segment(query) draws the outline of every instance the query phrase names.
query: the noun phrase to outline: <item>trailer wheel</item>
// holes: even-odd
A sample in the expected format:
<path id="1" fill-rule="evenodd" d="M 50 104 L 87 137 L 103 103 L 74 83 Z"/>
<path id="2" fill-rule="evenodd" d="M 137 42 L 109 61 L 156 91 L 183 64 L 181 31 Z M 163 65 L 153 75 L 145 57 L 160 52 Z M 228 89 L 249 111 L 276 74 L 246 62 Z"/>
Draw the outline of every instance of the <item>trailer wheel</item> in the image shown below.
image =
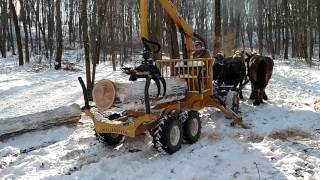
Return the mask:
<path id="1" fill-rule="evenodd" d="M 170 116 L 166 116 L 161 118 L 157 121 L 157 122 L 155 127 L 152 132 L 153 140 L 153 144 L 155 148 L 159 151 L 164 151 L 169 154 L 173 154 L 181 148 L 182 140 L 182 133 L 183 135 L 182 129 L 182 125 L 178 118 L 175 118 Z"/>
<path id="2" fill-rule="evenodd" d="M 96 135 L 99 141 L 106 143 L 109 145 L 113 145 L 111 146 L 119 144 L 123 139 L 123 135 L 116 134 L 104 133 L 99 133 L 101 134 L 96 133 Z"/>
<path id="3" fill-rule="evenodd" d="M 200 114 L 196 111 L 190 111 L 188 112 L 188 116 L 187 118 L 183 124 L 183 135 L 184 139 L 188 144 L 192 144 L 198 141 L 199 138 L 201 134 L 201 123 L 199 115 Z"/>

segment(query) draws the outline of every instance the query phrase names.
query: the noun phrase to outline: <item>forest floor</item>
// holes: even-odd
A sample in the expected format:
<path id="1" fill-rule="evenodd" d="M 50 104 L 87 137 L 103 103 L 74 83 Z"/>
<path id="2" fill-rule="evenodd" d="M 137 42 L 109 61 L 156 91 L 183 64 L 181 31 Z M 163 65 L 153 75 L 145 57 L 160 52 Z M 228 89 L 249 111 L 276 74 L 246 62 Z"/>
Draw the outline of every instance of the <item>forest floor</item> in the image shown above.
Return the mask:
<path id="1" fill-rule="evenodd" d="M 240 111 L 245 123 L 251 127 L 247 130 L 230 126 L 230 122 L 220 111 L 213 108 L 206 108 L 201 111 L 202 127 L 202 134 L 198 142 L 192 145 L 183 145 L 181 150 L 172 155 L 162 154 L 153 149 L 151 136 L 142 136 L 132 139 L 127 138 L 124 142 L 116 147 L 107 146 L 97 140 L 94 133 L 92 120 L 83 115 L 77 126 L 65 126 L 23 134 L 0 142 L 0 179 L 115 179 L 206 179 L 222 180 L 237 179 L 272 179 L 276 180 L 289 179 L 320 179 L 320 113 L 314 110 L 314 101 L 320 98 L 320 70 L 316 68 L 309 68 L 302 62 L 294 60 L 288 61 L 276 60 L 274 74 L 266 91 L 270 99 L 267 103 L 258 107 L 252 106 L 252 101 L 248 99 L 250 88 L 249 84 L 244 91 L 245 99 L 241 102 Z M 71 72 L 67 71 L 58 71 L 47 69 L 37 73 L 30 71 L 31 66 L 6 72 L 3 67 L 0 77 L 0 118 L 9 118 L 51 109 L 75 103 L 83 105 L 81 89 L 77 80 L 77 76 L 84 76 L 84 71 Z M 104 78 L 117 79 L 125 77 L 121 72 L 112 72 L 111 65 L 102 63 L 98 67 L 96 80 Z M 75 59 L 74 52 L 65 52 L 65 57 L 69 59 Z M 0 59 L 0 63 L 12 66 L 12 61 Z"/>

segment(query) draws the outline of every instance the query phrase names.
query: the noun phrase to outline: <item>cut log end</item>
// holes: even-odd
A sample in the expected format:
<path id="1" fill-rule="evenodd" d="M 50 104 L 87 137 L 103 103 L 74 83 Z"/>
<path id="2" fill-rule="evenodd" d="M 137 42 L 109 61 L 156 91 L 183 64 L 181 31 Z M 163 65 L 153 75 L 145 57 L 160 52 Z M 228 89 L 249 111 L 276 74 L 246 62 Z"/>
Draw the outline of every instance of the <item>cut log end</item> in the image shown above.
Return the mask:
<path id="1" fill-rule="evenodd" d="M 100 111 L 105 111 L 107 110 L 113 105 L 115 97 L 116 97 L 116 91 L 113 83 L 109 80 L 102 80 L 95 84 L 92 94 L 93 96 L 93 100 Z"/>

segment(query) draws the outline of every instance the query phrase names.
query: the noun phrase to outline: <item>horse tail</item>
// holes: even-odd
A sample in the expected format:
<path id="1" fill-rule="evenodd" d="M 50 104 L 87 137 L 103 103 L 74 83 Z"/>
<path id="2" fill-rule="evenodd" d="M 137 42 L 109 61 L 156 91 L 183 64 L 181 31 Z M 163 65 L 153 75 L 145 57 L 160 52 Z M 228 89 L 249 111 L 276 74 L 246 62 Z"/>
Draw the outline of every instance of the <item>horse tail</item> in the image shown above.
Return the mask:
<path id="1" fill-rule="evenodd" d="M 273 59 L 269 58 L 267 58 L 267 75 L 266 73 L 267 82 L 267 84 L 270 79 L 272 75 L 273 71 L 274 63 Z"/>
<path id="2" fill-rule="evenodd" d="M 267 83 L 266 77 L 267 71 L 267 64 L 265 60 L 263 59 L 259 62 L 257 70 L 257 81 L 256 81 L 259 89 L 260 88 L 265 88 L 265 87 Z"/>

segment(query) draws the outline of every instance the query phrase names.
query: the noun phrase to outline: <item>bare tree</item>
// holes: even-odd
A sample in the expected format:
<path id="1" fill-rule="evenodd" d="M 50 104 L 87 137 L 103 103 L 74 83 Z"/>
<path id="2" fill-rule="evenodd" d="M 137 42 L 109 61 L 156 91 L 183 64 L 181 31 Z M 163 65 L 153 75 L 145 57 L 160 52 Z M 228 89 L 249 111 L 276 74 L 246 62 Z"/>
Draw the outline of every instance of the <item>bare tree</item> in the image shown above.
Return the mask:
<path id="1" fill-rule="evenodd" d="M 13 0 L 9 0 L 9 5 L 13 19 L 15 27 L 16 36 L 18 48 L 19 64 L 20 66 L 24 65 L 23 54 L 21 38 L 20 29 L 18 19 L 16 12 L 15 7 L 13 3 Z"/>
<path id="2" fill-rule="evenodd" d="M 215 31 L 214 48 L 214 54 L 216 54 L 220 52 L 221 50 L 222 43 L 220 42 L 222 41 L 221 34 L 221 0 L 215 0 L 215 29 L 214 33 Z"/>
<path id="3" fill-rule="evenodd" d="M 288 59 L 289 42 L 289 7 L 288 0 L 283 0 L 284 16 L 285 32 L 285 36 L 284 49 L 285 47 L 284 55 L 284 59 Z"/>
<path id="4" fill-rule="evenodd" d="M 91 79 L 90 60 L 90 48 L 89 44 L 88 27 L 87 8 L 87 0 L 81 0 L 81 13 L 82 31 L 83 43 L 85 55 L 85 59 L 86 75 L 87 88 L 89 99 L 92 99 L 92 84 Z"/>
<path id="5" fill-rule="evenodd" d="M 179 59 L 180 57 L 179 51 L 179 47 L 177 33 L 177 29 L 175 24 L 172 19 L 168 16 L 167 17 L 168 33 L 166 34 L 170 37 L 167 38 L 170 40 L 169 45 L 169 53 L 171 58 L 174 59 Z"/>
<path id="6" fill-rule="evenodd" d="M 56 0 L 56 32 L 57 42 L 56 40 L 57 46 L 56 55 L 55 64 L 55 68 L 56 70 L 61 69 L 61 64 L 63 49 L 62 27 L 61 16 L 61 0 Z"/>
<path id="7" fill-rule="evenodd" d="M 257 19 L 258 23 L 257 25 L 258 27 L 258 39 L 259 53 L 262 54 L 263 54 L 263 14 L 264 14 L 263 12 L 264 0 L 258 0 L 258 12 L 257 10 L 258 16 L 258 21 Z"/>
<path id="8" fill-rule="evenodd" d="M 253 51 L 257 48 L 260 53 L 267 53 L 276 57 L 283 53 L 286 60 L 291 53 L 293 57 L 300 57 L 305 58 L 307 63 L 311 64 L 312 57 L 314 57 L 316 45 L 320 40 L 320 10 L 320 0 L 223 0 L 196 0 L 184 1 L 172 0 L 173 4 L 177 5 L 180 14 L 194 30 L 204 36 L 207 41 L 212 42 L 210 48 L 214 47 L 214 53 L 222 51 L 227 55 L 231 55 L 232 51 L 236 49 L 248 47 Z M 50 65 L 54 56 L 58 69 L 62 59 L 63 49 L 63 36 L 67 37 L 68 45 L 74 48 L 83 47 L 83 25 L 81 0 L 68 0 L 64 1 L 58 0 L 0 0 L 0 42 L 0 53 L 5 58 L 8 51 L 15 55 L 15 46 L 17 45 L 19 54 L 25 52 L 24 58 L 27 63 L 29 54 L 45 55 L 49 60 Z M 127 60 L 131 60 L 127 57 L 141 51 L 141 42 L 139 36 L 139 5 L 136 1 L 128 0 L 114 1 L 116 0 L 92 1 L 87 1 L 87 23 L 88 41 L 91 53 L 89 59 L 93 66 L 100 61 L 100 53 L 103 61 L 110 60 L 115 71 L 117 65 L 122 66 Z M 161 44 L 163 48 L 161 53 L 155 54 L 154 59 L 161 59 L 162 54 L 168 55 L 172 58 L 179 58 L 179 46 L 176 27 L 165 14 L 158 1 L 149 1 L 150 5 L 149 27 L 150 31 L 150 39 Z M 15 34 L 16 21 L 11 6 L 8 14 L 6 6 L 17 3 L 21 6 L 19 16 L 23 26 L 17 26 L 24 29 L 23 36 Z M 21 39 L 25 41 L 20 44 Z M 91 81 L 95 80 L 91 76 Z M 257 34 L 257 42 L 255 37 Z"/>
<path id="9" fill-rule="evenodd" d="M 151 39 L 154 41 L 158 43 L 161 43 L 162 35 L 162 27 L 161 29 L 162 24 L 162 20 L 163 12 L 161 8 L 161 5 L 159 1 L 151 1 L 153 13 L 151 12 L 152 13 L 150 22 L 150 27 L 151 33 L 150 31 Z M 161 50 L 158 52 L 153 54 L 153 58 L 154 60 L 158 60 L 162 59 L 162 52 Z"/>
<path id="10" fill-rule="evenodd" d="M 316 1 L 318 2 L 317 5 L 317 9 L 318 15 L 317 13 L 318 18 L 317 16 L 318 26 L 318 47 L 319 59 L 320 61 L 320 1 Z"/>
<path id="11" fill-rule="evenodd" d="M 29 63 L 30 59 L 29 61 L 29 42 L 28 31 L 26 15 L 25 8 L 23 1 L 24 0 L 19 0 L 20 4 L 20 15 L 23 25 L 24 32 L 24 36 L 25 44 L 24 43 L 25 51 L 25 59 L 26 63 Z"/>
<path id="12" fill-rule="evenodd" d="M 6 55 L 7 50 L 6 46 L 7 38 L 7 32 L 8 22 L 7 17 L 8 19 L 7 12 L 7 1 L 5 0 L 1 1 L 0 0 L 1 14 L 0 12 L 1 16 L 0 21 L 1 26 L 0 31 L 0 48 L 1 54 L 3 58 L 6 58 L 7 54 Z"/>
<path id="13" fill-rule="evenodd" d="M 93 57 L 93 61 L 92 76 L 92 82 L 94 85 L 95 79 L 96 69 L 96 65 L 99 63 L 100 59 L 101 40 L 101 35 L 102 27 L 104 23 L 105 19 L 104 12 L 105 14 L 105 6 L 103 6 L 102 0 L 99 0 L 96 2 L 98 6 L 98 22 L 95 28 L 95 36 L 94 40 L 95 40 Z"/>

